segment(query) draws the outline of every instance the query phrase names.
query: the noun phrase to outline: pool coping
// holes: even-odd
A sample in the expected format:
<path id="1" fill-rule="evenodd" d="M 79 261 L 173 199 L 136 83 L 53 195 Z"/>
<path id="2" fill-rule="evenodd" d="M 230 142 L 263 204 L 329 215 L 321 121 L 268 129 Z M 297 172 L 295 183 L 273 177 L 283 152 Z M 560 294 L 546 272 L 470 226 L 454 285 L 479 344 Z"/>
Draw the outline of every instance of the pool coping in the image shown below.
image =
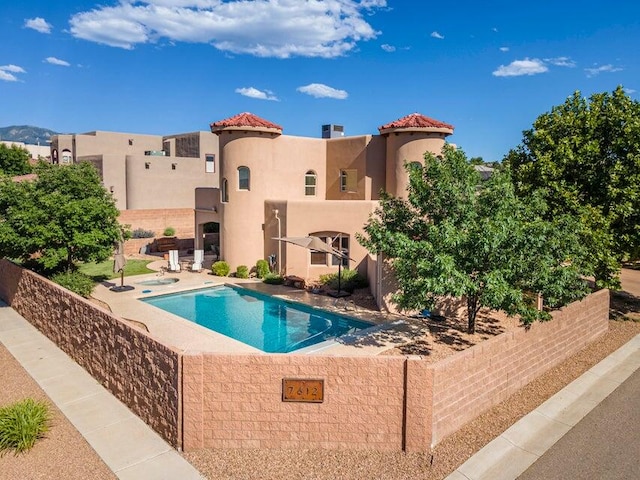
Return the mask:
<path id="1" fill-rule="evenodd" d="M 249 353 L 266 355 L 270 354 L 202 326 L 138 300 L 152 297 L 226 285 L 236 286 L 291 302 L 326 311 L 330 313 L 372 323 L 372 327 L 359 332 L 323 342 L 288 353 L 279 354 L 373 356 L 397 345 L 397 341 L 388 345 L 382 345 L 378 342 L 366 342 L 366 337 L 374 331 L 378 332 L 383 328 L 395 329 L 394 335 L 405 335 L 408 342 L 415 334 L 415 325 L 408 326 L 412 319 L 357 308 L 348 301 L 315 294 L 278 285 L 269 285 L 254 279 L 238 279 L 231 277 L 216 277 L 207 272 L 184 272 L 180 273 L 155 273 L 125 278 L 125 284 L 133 285 L 134 289 L 118 293 L 110 290 L 114 283 L 104 282 L 96 287 L 92 296 L 107 305 L 112 312 L 135 326 L 144 325 L 151 336 L 183 353 L 204 353 L 245 354 Z M 138 288 L 139 282 L 154 279 L 159 277 L 178 278 L 179 282 L 152 287 L 150 292 L 144 292 Z"/>

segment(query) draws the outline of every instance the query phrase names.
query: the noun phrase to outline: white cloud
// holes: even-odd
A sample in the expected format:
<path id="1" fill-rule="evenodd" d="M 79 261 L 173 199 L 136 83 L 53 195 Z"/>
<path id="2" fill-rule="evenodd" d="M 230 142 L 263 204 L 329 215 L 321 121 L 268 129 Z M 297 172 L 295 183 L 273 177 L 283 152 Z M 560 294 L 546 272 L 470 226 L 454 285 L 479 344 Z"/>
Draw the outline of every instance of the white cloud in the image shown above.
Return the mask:
<path id="1" fill-rule="evenodd" d="M 494 28 L 493 26 L 492 31 L 496 33 L 498 32 L 498 29 L 495 27 Z"/>
<path id="2" fill-rule="evenodd" d="M 298 91 L 317 98 L 322 98 L 345 99 L 348 97 L 348 93 L 344 90 L 335 89 L 326 85 L 317 83 L 313 83 L 305 86 L 298 87 L 297 90 Z"/>
<path id="3" fill-rule="evenodd" d="M 554 58 L 545 58 L 544 61 L 552 65 L 566 67 L 575 67 L 577 63 L 568 57 L 556 57 Z"/>
<path id="4" fill-rule="evenodd" d="M 501 64 L 492 74 L 499 77 L 512 76 L 533 75 L 546 72 L 548 71 L 548 67 L 544 63 L 544 62 L 538 59 L 532 59 L 526 58 L 523 60 L 516 60 L 506 66 Z"/>
<path id="5" fill-rule="evenodd" d="M 433 38 L 440 39 L 444 39 L 445 37 L 443 35 L 436 31 L 434 31 L 429 35 Z"/>
<path id="6" fill-rule="evenodd" d="M 587 77 L 592 77 L 597 75 L 601 73 L 609 73 L 621 71 L 623 70 L 623 68 L 614 66 L 610 64 L 606 64 L 608 65 L 604 65 L 597 67 L 589 68 L 585 68 L 585 72 L 587 73 Z"/>
<path id="7" fill-rule="evenodd" d="M 278 98 L 274 96 L 272 91 L 266 90 L 262 91 L 252 87 L 247 87 L 243 88 L 238 88 L 234 91 L 244 96 L 256 99 L 265 100 L 278 101 Z"/>
<path id="8" fill-rule="evenodd" d="M 31 19 L 25 19 L 24 27 L 32 29 L 37 31 L 41 33 L 50 34 L 52 27 L 52 25 L 48 23 L 45 19 L 40 17 L 38 17 Z"/>
<path id="9" fill-rule="evenodd" d="M 627 88 L 623 88 L 623 90 L 626 94 L 630 95 L 636 93 L 636 91 L 635 89 Z"/>
<path id="10" fill-rule="evenodd" d="M 263 57 L 287 58 L 292 56 L 329 58 L 344 55 L 356 48 L 358 42 L 375 38 L 379 33 L 365 20 L 364 16 L 386 7 L 386 0 L 318 0 L 306 2 L 295 0 L 120 0 L 116 6 L 96 6 L 93 10 L 77 13 L 70 18 L 70 32 L 75 37 L 115 47 L 131 49 L 137 44 L 152 43 L 164 38 L 174 42 L 211 43 L 216 49 L 235 54 L 247 54 Z"/>
<path id="11" fill-rule="evenodd" d="M 26 71 L 21 67 L 12 64 L 8 65 L 0 66 L 0 80 L 5 81 L 15 82 L 19 80 L 15 73 L 26 73 Z"/>
<path id="12" fill-rule="evenodd" d="M 381 47 L 384 51 L 391 53 L 396 51 L 396 47 L 392 45 L 386 44 L 382 44 Z"/>
<path id="13" fill-rule="evenodd" d="M 499 50 L 503 52 L 507 52 L 509 51 L 509 47 L 503 46 L 504 47 L 500 47 Z"/>
<path id="14" fill-rule="evenodd" d="M 70 66 L 70 63 L 55 57 L 47 57 L 44 61 L 44 62 L 55 65 L 64 66 Z"/>

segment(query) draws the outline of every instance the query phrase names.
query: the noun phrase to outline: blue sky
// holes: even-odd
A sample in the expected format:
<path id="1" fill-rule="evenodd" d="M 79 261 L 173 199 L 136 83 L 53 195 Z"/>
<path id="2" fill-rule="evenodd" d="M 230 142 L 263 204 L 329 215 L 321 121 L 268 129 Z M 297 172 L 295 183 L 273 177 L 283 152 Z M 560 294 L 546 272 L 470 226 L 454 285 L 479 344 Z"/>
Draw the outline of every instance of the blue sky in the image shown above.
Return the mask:
<path id="1" fill-rule="evenodd" d="M 614 90 L 620 84 L 637 101 L 640 89 L 640 1 L 624 0 L 604 5 L 581 1 L 487 1 L 429 2 L 421 0 L 145 0 L 66 0 L 62 2 L 0 0 L 0 126 L 29 124 L 69 133 L 103 130 L 162 135 L 208 129 L 209 124 L 247 110 L 282 126 L 285 134 L 319 137 L 322 123 L 344 124 L 346 135 L 375 134 L 379 126 L 416 111 L 456 126 L 451 140 L 469 155 L 498 161 L 521 141 L 523 130 L 530 128 L 536 117 L 561 103 L 577 89 L 584 95 Z"/>

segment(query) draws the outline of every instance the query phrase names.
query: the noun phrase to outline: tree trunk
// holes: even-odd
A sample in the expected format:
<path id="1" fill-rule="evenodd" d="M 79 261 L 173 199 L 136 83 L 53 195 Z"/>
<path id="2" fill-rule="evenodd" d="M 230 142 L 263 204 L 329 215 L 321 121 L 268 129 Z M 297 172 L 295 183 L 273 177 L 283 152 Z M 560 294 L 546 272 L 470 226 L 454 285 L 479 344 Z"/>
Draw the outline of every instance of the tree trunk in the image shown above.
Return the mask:
<path id="1" fill-rule="evenodd" d="M 478 310 L 477 306 L 478 302 L 478 296 L 475 295 L 467 297 L 467 303 L 468 325 L 468 334 L 474 334 L 475 332 L 476 317 Z"/>

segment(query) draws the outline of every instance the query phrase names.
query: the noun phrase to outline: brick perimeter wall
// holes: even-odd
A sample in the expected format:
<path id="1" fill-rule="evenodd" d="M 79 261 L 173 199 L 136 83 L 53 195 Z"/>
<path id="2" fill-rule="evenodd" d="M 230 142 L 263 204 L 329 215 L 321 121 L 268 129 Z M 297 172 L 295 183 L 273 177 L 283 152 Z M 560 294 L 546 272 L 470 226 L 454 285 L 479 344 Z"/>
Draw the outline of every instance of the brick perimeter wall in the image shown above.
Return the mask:
<path id="1" fill-rule="evenodd" d="M 27 270 L 23 269 L 4 259 L 0 259 L 0 298 L 41 331 L 173 446 L 179 447 L 181 438 L 180 423 L 180 391 L 181 363 L 179 354 L 145 334 L 125 324 L 118 318 L 69 291 Z"/>
<path id="2" fill-rule="evenodd" d="M 131 230 L 141 228 L 155 232 L 157 237 L 162 236 L 165 228 L 172 227 L 175 229 L 175 235 L 180 238 L 193 238 L 195 234 L 195 217 L 194 210 L 190 208 L 184 209 L 156 209 L 134 210 L 121 210 L 118 218 L 119 224 L 127 224 L 131 225 Z"/>
<path id="3" fill-rule="evenodd" d="M 284 355 L 244 355 L 238 356 L 204 354 L 200 355 L 185 355 L 183 359 L 183 426 L 185 451 L 202 448 L 339 449 L 401 450 L 403 441 L 405 365 L 406 359 L 402 357 L 331 357 Z M 295 403 L 282 401 L 282 378 L 324 379 L 324 403 Z M 428 389 L 420 375 L 408 372 L 414 387 Z M 426 415 L 419 416 L 423 406 L 411 407 L 417 421 L 424 421 Z"/>
<path id="4" fill-rule="evenodd" d="M 552 314 L 553 319 L 547 322 L 535 322 L 529 330 L 521 329 L 496 336 L 433 365 L 433 445 L 485 411 L 504 400 L 522 387 L 592 342 L 607 331 L 609 314 L 609 290 L 601 290 L 590 295 L 581 301 L 575 302 Z"/>
<path id="5" fill-rule="evenodd" d="M 533 324 L 530 329 L 504 333 L 434 364 L 429 364 L 418 357 L 332 357 L 293 355 L 222 355 L 206 353 L 183 356 L 124 323 L 116 317 L 50 282 L 5 260 L 0 260 L 0 297 L 50 338 L 172 444 L 187 450 L 203 448 L 301 448 L 427 451 L 442 439 L 597 338 L 608 329 L 609 292 L 605 290 L 597 292 L 554 313 L 552 321 Z M 319 404 L 282 402 L 282 378 L 323 379 L 325 383 L 325 400 Z"/>

